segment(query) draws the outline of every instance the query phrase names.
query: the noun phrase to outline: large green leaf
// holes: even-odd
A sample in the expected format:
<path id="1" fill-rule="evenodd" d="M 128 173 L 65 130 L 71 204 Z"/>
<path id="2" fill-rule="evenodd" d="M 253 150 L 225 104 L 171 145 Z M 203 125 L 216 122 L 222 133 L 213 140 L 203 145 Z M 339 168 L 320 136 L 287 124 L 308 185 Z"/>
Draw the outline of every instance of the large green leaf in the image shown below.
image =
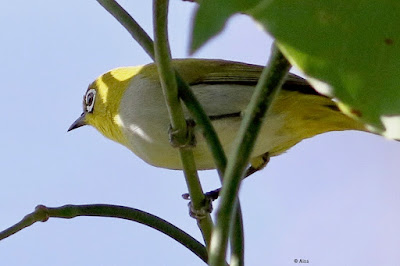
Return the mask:
<path id="1" fill-rule="evenodd" d="M 235 12 L 244 12 L 254 17 L 277 41 L 278 45 L 289 60 L 306 74 L 315 88 L 321 92 L 337 98 L 346 113 L 363 121 L 371 126 L 375 130 L 393 138 L 400 138 L 400 0 L 394 0 L 291 0 L 258 0 L 250 1 L 204 0 L 197 13 L 194 26 L 193 41 L 198 46 L 218 31 L 210 25 L 218 25 L 220 30 L 226 19 Z M 230 6 L 236 7 L 223 12 L 223 16 L 217 15 L 222 6 Z"/>

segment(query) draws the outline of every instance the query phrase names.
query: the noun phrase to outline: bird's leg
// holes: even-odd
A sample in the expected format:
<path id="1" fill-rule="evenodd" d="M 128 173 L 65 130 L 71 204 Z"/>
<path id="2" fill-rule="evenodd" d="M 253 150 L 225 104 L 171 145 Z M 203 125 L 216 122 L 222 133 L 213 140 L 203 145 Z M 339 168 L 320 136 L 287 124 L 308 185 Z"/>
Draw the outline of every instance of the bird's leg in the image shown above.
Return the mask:
<path id="1" fill-rule="evenodd" d="M 186 142 L 184 143 L 177 141 L 176 136 L 179 132 L 177 130 L 173 130 L 171 124 L 169 127 L 168 132 L 169 138 L 170 145 L 176 148 L 181 148 L 194 147 L 196 146 L 196 142 L 194 130 L 196 124 L 195 124 L 194 120 L 190 119 L 186 119 L 187 127 L 187 131 Z"/>
<path id="2" fill-rule="evenodd" d="M 258 171 L 266 167 L 270 159 L 269 153 L 267 151 L 266 153 L 251 160 L 250 165 L 246 171 L 246 172 L 243 178 L 244 179 L 248 177 Z M 219 188 L 205 193 L 205 198 L 209 201 L 211 206 L 212 201 L 216 200 L 219 196 L 221 188 Z M 189 194 L 187 193 L 186 193 L 182 195 L 183 198 L 189 200 L 190 198 Z M 212 211 L 212 206 L 210 207 L 211 211 Z"/>

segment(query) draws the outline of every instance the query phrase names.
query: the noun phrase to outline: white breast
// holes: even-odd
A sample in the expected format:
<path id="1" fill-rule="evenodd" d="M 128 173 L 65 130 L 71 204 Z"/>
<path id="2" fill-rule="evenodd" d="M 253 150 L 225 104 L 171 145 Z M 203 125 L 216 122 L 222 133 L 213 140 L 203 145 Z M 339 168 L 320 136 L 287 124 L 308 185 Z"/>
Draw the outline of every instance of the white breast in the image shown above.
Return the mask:
<path id="1" fill-rule="evenodd" d="M 170 145 L 168 136 L 169 118 L 161 88 L 158 84 L 150 83 L 139 75 L 134 78 L 121 101 L 120 115 L 123 131 L 129 141 L 129 148 L 138 156 L 147 162 L 155 166 L 173 169 L 182 169 L 178 151 Z M 192 88 L 197 97 L 208 115 L 213 116 L 243 112 L 249 101 L 254 87 L 238 85 L 197 85 Z M 259 155 L 265 153 L 281 142 L 286 140 L 286 136 L 277 136 L 277 132 L 281 129 L 284 122 L 282 115 L 271 114 L 268 118 L 268 123 L 262 127 L 253 155 Z M 229 153 L 241 121 L 241 117 L 213 120 L 213 124 L 219 136 L 225 152 Z M 197 144 L 193 151 L 198 169 L 207 169 L 214 168 L 213 160 L 204 139 L 199 130 L 195 128 Z M 189 113 L 185 110 L 186 117 L 190 118 Z"/>

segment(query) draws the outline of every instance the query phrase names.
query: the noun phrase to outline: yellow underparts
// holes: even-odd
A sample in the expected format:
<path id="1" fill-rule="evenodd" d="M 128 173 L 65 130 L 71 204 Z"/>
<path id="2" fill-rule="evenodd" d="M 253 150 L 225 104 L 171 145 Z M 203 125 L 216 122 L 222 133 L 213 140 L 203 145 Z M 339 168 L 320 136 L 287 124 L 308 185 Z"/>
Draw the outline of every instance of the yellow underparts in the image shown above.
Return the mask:
<path id="1" fill-rule="evenodd" d="M 284 143 L 270 152 L 270 156 L 275 156 L 284 152 L 302 140 L 324 133 L 332 131 L 355 130 L 364 131 L 368 131 L 363 124 L 356 120 L 347 116 L 338 110 L 336 103 L 329 98 L 318 95 L 303 94 L 299 92 L 288 91 L 282 90 L 273 105 L 272 111 L 278 113 L 285 113 L 286 120 L 283 127 L 276 133 L 284 135 L 291 134 L 292 136 L 291 140 Z M 267 119 L 265 123 L 269 123 Z"/>

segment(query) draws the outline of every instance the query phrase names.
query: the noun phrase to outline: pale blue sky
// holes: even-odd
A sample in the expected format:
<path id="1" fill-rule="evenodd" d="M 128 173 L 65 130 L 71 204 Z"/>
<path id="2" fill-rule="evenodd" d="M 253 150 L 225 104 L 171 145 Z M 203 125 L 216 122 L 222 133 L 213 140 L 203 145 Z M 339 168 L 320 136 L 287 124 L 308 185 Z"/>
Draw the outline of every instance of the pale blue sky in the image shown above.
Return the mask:
<path id="1" fill-rule="evenodd" d="M 200 239 L 200 235 L 194 220 L 187 215 L 187 202 L 181 199 L 181 194 L 187 192 L 182 172 L 160 169 L 149 166 L 124 147 L 105 138 L 92 128 L 86 127 L 67 134 L 66 130 L 81 112 L 81 101 L 88 84 L 105 71 L 121 66 L 149 63 L 150 59 L 132 39 L 128 33 L 95 1 L 28 1 L 16 0 L 3 3 L 0 13 L 1 44 L 0 49 L 2 100 L 0 116 L 2 122 L 0 164 L 2 189 L 0 194 L 1 230 L 15 223 L 41 203 L 51 207 L 69 204 L 111 203 L 139 208 L 157 215 L 171 222 Z M 309 265 L 398 265 L 400 240 L 400 178 L 398 172 L 400 153 L 400 144 L 370 134 L 354 132 L 325 134 L 303 142 L 278 158 L 273 158 L 267 168 L 244 182 L 241 193 L 246 239 L 246 265 L 295 265 L 292 260 L 301 258 L 310 260 Z M 140 224 L 108 218 L 76 218 L 71 220 L 53 219 L 30 227 L 7 239 L 0 242 L 0 262 L 4 265 L 204 265 L 196 256 L 169 238 Z M 266 62 L 271 40 L 247 17 L 239 16 L 231 20 L 223 35 L 212 40 L 195 57 L 230 59 L 261 64 Z M 175 0 L 171 0 L 170 40 L 174 57 L 187 57 L 189 24 L 194 4 Z M 120 1 L 145 29 L 151 31 L 151 1 L 126 1 Z M 219 183 L 214 170 L 200 173 L 206 190 L 215 189 Z"/>

